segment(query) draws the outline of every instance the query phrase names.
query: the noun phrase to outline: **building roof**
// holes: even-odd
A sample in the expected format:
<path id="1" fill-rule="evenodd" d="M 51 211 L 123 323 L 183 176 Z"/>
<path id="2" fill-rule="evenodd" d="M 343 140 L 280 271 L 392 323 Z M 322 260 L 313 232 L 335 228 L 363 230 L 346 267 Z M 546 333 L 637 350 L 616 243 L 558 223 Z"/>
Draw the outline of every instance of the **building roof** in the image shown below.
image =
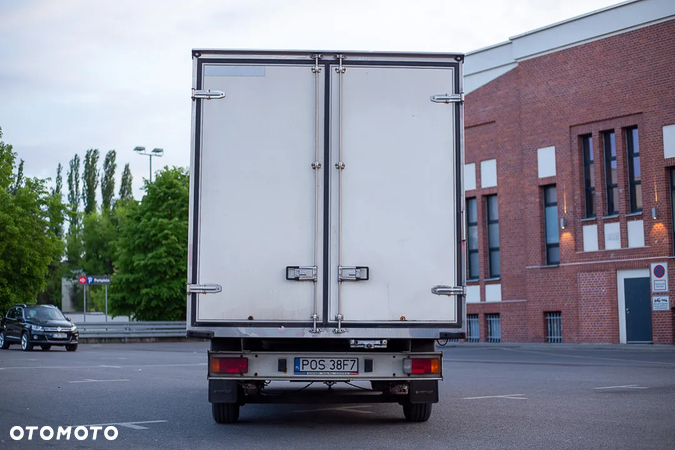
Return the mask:
<path id="1" fill-rule="evenodd" d="M 675 0 L 629 0 L 624 2 L 517 35 L 512 37 L 507 41 L 466 53 L 464 69 L 464 92 L 468 93 L 491 81 L 518 66 L 519 62 L 572 47 L 669 20 L 675 19 Z"/>

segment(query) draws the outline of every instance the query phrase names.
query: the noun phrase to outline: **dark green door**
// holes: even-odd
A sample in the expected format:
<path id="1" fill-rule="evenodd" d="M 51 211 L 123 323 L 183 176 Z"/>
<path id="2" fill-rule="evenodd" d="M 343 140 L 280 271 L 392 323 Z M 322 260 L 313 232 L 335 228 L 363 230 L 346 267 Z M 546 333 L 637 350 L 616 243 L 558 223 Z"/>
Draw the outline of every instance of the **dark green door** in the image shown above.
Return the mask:
<path id="1" fill-rule="evenodd" d="M 624 280 L 625 304 L 626 330 L 627 343 L 647 343 L 652 342 L 652 324 L 651 311 L 650 288 L 650 279 L 648 278 L 628 278 Z"/>

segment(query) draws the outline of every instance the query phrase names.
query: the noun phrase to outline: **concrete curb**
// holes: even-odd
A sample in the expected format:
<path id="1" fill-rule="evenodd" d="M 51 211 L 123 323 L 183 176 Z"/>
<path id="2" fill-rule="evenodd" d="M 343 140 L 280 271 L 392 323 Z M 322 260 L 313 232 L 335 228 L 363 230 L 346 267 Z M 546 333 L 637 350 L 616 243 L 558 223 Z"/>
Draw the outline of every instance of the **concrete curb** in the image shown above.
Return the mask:
<path id="1" fill-rule="evenodd" d="M 570 350 L 606 350 L 629 351 L 656 351 L 675 352 L 675 345 L 671 344 L 611 344 L 589 343 L 557 343 L 553 344 L 539 343 L 465 343 L 449 342 L 445 345 L 436 344 L 437 349 L 445 349 L 456 348 L 469 349 L 473 348 L 514 349 L 539 350 L 553 351 L 565 349 Z"/>
<path id="2" fill-rule="evenodd" d="M 85 344 L 128 343 L 142 343 L 165 342 L 183 342 L 202 341 L 206 341 L 205 339 L 201 339 L 184 337 L 121 337 L 119 338 L 80 338 L 78 343 Z"/>

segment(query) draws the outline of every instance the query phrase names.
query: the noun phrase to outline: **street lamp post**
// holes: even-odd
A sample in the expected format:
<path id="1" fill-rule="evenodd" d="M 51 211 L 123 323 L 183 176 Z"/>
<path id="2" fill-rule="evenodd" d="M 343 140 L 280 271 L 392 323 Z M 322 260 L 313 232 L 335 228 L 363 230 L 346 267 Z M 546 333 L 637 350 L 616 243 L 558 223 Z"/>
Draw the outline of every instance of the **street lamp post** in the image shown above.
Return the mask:
<path id="1" fill-rule="evenodd" d="M 149 180 L 152 184 L 152 157 L 154 156 L 158 157 L 162 157 L 164 153 L 164 150 L 160 148 L 154 148 L 151 152 L 146 152 L 145 147 L 141 146 L 134 147 L 134 151 L 141 155 L 149 156 L 149 161 L 150 175 Z"/>

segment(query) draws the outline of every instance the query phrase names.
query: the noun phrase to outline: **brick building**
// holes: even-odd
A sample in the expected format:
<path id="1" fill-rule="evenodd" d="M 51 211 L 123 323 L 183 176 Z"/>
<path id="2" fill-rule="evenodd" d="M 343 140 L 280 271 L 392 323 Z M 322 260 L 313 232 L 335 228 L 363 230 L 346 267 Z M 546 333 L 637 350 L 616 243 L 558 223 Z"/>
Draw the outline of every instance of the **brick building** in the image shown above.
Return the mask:
<path id="1" fill-rule="evenodd" d="M 675 232 L 673 216 L 675 200 L 675 2 L 668 0 L 633 0 L 511 38 L 508 42 L 467 54 L 465 69 L 465 174 L 467 222 L 467 306 L 471 340 L 508 342 L 675 343 Z"/>

